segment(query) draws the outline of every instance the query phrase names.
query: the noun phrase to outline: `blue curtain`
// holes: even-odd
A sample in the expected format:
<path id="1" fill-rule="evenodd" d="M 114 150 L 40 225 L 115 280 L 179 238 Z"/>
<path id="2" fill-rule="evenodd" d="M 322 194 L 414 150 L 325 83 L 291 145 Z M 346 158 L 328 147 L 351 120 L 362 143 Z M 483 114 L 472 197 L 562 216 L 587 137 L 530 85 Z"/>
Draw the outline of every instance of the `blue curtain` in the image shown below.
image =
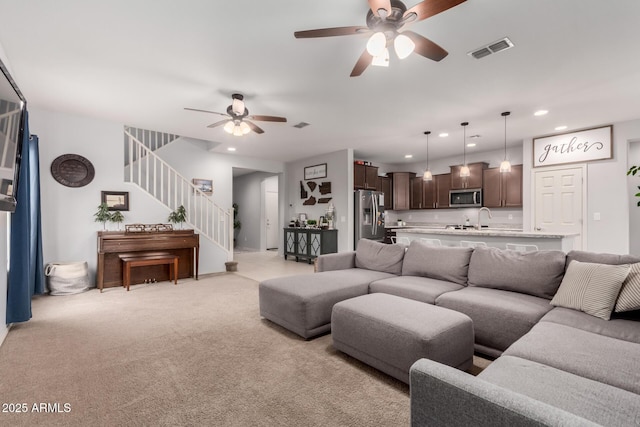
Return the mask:
<path id="1" fill-rule="evenodd" d="M 17 201 L 16 209 L 11 218 L 10 245 L 10 260 L 8 280 L 7 311 L 6 324 L 27 321 L 32 317 L 31 306 L 31 299 L 34 294 L 42 294 L 45 290 L 45 282 L 42 249 L 41 226 L 40 189 L 38 136 L 29 134 L 28 119 L 28 114 L 25 118 L 24 135 L 22 143 L 22 159 L 16 197 Z"/>

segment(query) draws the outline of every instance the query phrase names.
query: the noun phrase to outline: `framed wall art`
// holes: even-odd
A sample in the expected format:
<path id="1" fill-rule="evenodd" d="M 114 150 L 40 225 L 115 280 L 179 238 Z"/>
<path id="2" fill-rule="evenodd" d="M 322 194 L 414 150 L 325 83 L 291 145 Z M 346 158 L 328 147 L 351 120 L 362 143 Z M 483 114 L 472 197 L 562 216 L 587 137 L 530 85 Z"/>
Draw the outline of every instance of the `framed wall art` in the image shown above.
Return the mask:
<path id="1" fill-rule="evenodd" d="M 129 192 L 105 191 L 101 191 L 101 203 L 106 203 L 109 211 L 129 211 Z"/>
<path id="2" fill-rule="evenodd" d="M 327 163 L 322 164 L 306 167 L 304 169 L 304 180 L 308 180 L 322 178 L 327 178 Z"/>
<path id="3" fill-rule="evenodd" d="M 540 167 L 559 164 L 587 162 L 596 160 L 609 159 L 613 157 L 612 141 L 613 125 L 608 125 L 601 127 L 581 130 L 541 137 L 533 139 L 533 167 Z"/>
<path id="4" fill-rule="evenodd" d="M 207 195 L 212 195 L 213 193 L 213 187 L 212 180 L 208 179 L 197 179 L 195 178 L 191 180 L 194 186 L 195 186 L 201 191 Z"/>

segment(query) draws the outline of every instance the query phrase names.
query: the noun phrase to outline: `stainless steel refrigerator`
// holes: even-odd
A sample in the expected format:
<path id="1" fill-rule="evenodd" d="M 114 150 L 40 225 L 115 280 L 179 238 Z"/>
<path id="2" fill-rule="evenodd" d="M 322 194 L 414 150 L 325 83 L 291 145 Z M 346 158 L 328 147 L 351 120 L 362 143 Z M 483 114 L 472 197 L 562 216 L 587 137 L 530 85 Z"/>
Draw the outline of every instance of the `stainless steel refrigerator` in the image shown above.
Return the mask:
<path id="1" fill-rule="evenodd" d="M 367 190 L 356 190 L 354 194 L 355 198 L 354 202 L 355 210 L 355 245 L 357 248 L 357 242 L 362 238 L 380 241 L 384 240 L 385 233 L 384 210 L 384 193 L 382 192 Z"/>

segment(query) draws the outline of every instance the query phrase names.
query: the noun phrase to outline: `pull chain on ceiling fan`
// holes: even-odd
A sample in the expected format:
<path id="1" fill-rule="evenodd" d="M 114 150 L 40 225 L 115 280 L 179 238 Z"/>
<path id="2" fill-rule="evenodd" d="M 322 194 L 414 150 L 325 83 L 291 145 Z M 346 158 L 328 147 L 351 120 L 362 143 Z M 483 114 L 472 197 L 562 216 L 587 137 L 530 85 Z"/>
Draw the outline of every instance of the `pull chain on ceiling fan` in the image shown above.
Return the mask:
<path id="1" fill-rule="evenodd" d="M 388 46 L 393 42 L 395 53 L 401 59 L 406 58 L 413 52 L 438 62 L 448 55 L 447 51 L 432 41 L 412 31 L 406 30 L 401 33 L 399 32 L 406 24 L 423 20 L 447 10 L 462 3 L 467 0 L 425 0 L 408 9 L 400 0 L 368 0 L 370 10 L 368 12 L 366 18 L 366 27 L 362 26 L 340 27 L 301 31 L 294 32 L 295 38 L 312 38 L 364 34 L 372 34 L 367 43 L 366 48 L 356 63 L 350 76 L 355 77 L 361 75 L 369 65 L 388 66 L 389 62 L 389 51 Z"/>
<path id="2" fill-rule="evenodd" d="M 194 111 L 227 116 L 228 118 L 209 125 L 206 127 L 213 128 L 224 124 L 224 131 L 235 136 L 241 136 L 247 134 L 252 131 L 261 135 L 265 131 L 249 120 L 275 122 L 285 122 L 288 120 L 283 117 L 260 115 L 249 115 L 249 112 L 244 103 L 244 96 L 240 94 L 232 94 L 232 104 L 227 107 L 226 113 L 222 113 L 206 110 L 185 107 L 184 110 Z"/>

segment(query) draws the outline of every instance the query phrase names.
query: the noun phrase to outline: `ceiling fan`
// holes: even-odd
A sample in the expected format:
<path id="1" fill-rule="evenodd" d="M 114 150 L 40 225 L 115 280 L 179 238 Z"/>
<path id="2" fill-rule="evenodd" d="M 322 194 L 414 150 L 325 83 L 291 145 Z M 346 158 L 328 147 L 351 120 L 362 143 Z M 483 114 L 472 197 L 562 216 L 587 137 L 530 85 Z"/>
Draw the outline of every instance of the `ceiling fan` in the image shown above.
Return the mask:
<path id="1" fill-rule="evenodd" d="M 288 120 L 283 117 L 260 115 L 249 115 L 249 112 L 244 103 L 244 96 L 240 94 L 232 94 L 232 104 L 227 107 L 226 113 L 222 113 L 199 109 L 184 107 L 185 110 L 202 112 L 226 116 L 226 119 L 216 122 L 207 126 L 209 128 L 213 128 L 224 124 L 224 131 L 235 136 L 241 136 L 253 131 L 261 135 L 265 131 L 249 120 L 276 122 L 285 122 Z"/>
<path id="2" fill-rule="evenodd" d="M 406 24 L 423 20 L 447 10 L 467 0 L 425 0 L 408 9 L 400 0 L 368 0 L 370 9 L 366 17 L 366 27 L 362 26 L 339 27 L 302 31 L 298 31 L 293 34 L 297 38 L 310 38 L 365 34 L 372 34 L 364 51 L 356 63 L 351 73 L 351 77 L 360 76 L 369 65 L 388 66 L 389 58 L 388 46 L 393 42 L 396 54 L 402 60 L 413 52 L 438 62 L 448 55 L 447 51 L 430 40 L 412 31 L 405 30 L 401 34 L 399 30 Z"/>

